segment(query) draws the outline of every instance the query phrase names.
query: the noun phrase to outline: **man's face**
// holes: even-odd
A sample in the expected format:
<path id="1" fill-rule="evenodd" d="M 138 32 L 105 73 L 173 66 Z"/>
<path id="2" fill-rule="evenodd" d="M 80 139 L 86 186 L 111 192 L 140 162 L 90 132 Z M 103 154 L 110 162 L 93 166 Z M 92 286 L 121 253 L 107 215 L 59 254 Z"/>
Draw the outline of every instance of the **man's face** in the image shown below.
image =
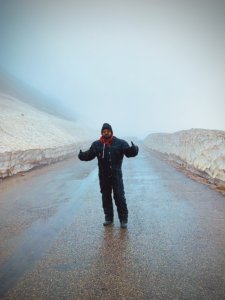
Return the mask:
<path id="1" fill-rule="evenodd" d="M 102 132 L 102 136 L 106 139 L 108 139 L 112 136 L 112 132 L 108 129 L 104 129 Z"/>

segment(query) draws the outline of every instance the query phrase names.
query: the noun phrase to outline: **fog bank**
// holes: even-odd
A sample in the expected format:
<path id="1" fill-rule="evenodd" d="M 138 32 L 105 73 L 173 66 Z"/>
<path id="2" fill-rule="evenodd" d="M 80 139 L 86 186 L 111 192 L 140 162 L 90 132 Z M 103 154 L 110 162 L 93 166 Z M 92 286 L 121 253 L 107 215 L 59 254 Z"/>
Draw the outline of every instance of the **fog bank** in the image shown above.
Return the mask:
<path id="1" fill-rule="evenodd" d="M 86 121 L 98 131 L 104 121 L 112 124 L 116 136 L 133 135 L 144 137 L 150 132 L 170 132 L 192 128 L 218 129 L 225 130 L 225 123 L 223 113 L 225 109 L 225 31 L 225 5 L 223 1 L 116 1 L 52 1 L 48 0 L 32 1 L 23 0 L 17 1 L 8 0 L 0 2 L 0 65 L 11 73 L 55 100 L 55 106 L 64 102 L 76 116 Z"/>

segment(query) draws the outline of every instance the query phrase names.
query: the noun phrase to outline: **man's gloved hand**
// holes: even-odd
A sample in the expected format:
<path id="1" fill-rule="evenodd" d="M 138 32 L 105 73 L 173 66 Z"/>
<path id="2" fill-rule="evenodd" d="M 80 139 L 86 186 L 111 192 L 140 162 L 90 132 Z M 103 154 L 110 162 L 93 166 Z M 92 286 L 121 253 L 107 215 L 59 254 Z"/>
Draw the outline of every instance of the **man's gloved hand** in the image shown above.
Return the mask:
<path id="1" fill-rule="evenodd" d="M 81 149 L 78 155 L 78 158 L 81 158 L 82 154 L 82 153 Z"/>
<path id="2" fill-rule="evenodd" d="M 135 149 L 136 146 L 133 142 L 132 140 L 131 143 L 132 147 L 134 147 Z"/>
<path id="3" fill-rule="evenodd" d="M 131 146 L 132 144 L 131 148 L 133 148 L 137 153 L 138 151 L 138 146 L 136 145 L 131 141 Z"/>

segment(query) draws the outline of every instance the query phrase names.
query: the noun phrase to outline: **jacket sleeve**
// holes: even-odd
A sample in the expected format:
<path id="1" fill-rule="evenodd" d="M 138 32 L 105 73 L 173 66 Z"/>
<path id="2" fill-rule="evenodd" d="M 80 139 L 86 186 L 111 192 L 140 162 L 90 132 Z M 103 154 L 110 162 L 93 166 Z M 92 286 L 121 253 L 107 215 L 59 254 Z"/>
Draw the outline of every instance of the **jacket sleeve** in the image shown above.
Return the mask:
<path id="1" fill-rule="evenodd" d="M 125 141 L 124 142 L 123 147 L 123 151 L 126 157 L 135 157 L 138 153 L 139 149 L 137 145 L 128 146 L 130 145 Z"/>
<path id="2" fill-rule="evenodd" d="M 92 160 L 96 157 L 97 153 L 96 155 L 96 150 L 93 142 L 89 150 L 82 152 L 81 151 L 78 155 L 78 158 L 82 161 L 88 161 Z"/>

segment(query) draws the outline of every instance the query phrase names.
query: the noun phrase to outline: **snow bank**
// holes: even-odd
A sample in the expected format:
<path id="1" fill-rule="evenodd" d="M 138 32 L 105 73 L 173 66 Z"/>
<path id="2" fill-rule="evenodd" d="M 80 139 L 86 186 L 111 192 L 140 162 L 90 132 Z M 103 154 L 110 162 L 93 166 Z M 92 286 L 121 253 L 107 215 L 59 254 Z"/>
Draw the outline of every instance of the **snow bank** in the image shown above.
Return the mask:
<path id="1" fill-rule="evenodd" d="M 180 164 L 184 163 L 200 171 L 205 173 L 212 178 L 220 180 L 225 182 L 225 131 L 214 130 L 194 129 L 189 130 L 181 131 L 170 134 L 160 133 L 162 134 L 152 134 L 148 135 L 144 141 L 144 144 L 149 148 L 160 152 L 169 156 L 170 159 L 174 160 Z"/>
<path id="2" fill-rule="evenodd" d="M 0 94 L 0 178 L 7 177 L 22 171 L 26 171 L 36 166 L 47 164 L 75 155 L 83 144 L 89 140 L 93 139 L 94 134 L 92 130 L 85 130 L 86 127 L 81 124 L 69 121 L 59 118 L 37 109 L 8 95 Z"/>

